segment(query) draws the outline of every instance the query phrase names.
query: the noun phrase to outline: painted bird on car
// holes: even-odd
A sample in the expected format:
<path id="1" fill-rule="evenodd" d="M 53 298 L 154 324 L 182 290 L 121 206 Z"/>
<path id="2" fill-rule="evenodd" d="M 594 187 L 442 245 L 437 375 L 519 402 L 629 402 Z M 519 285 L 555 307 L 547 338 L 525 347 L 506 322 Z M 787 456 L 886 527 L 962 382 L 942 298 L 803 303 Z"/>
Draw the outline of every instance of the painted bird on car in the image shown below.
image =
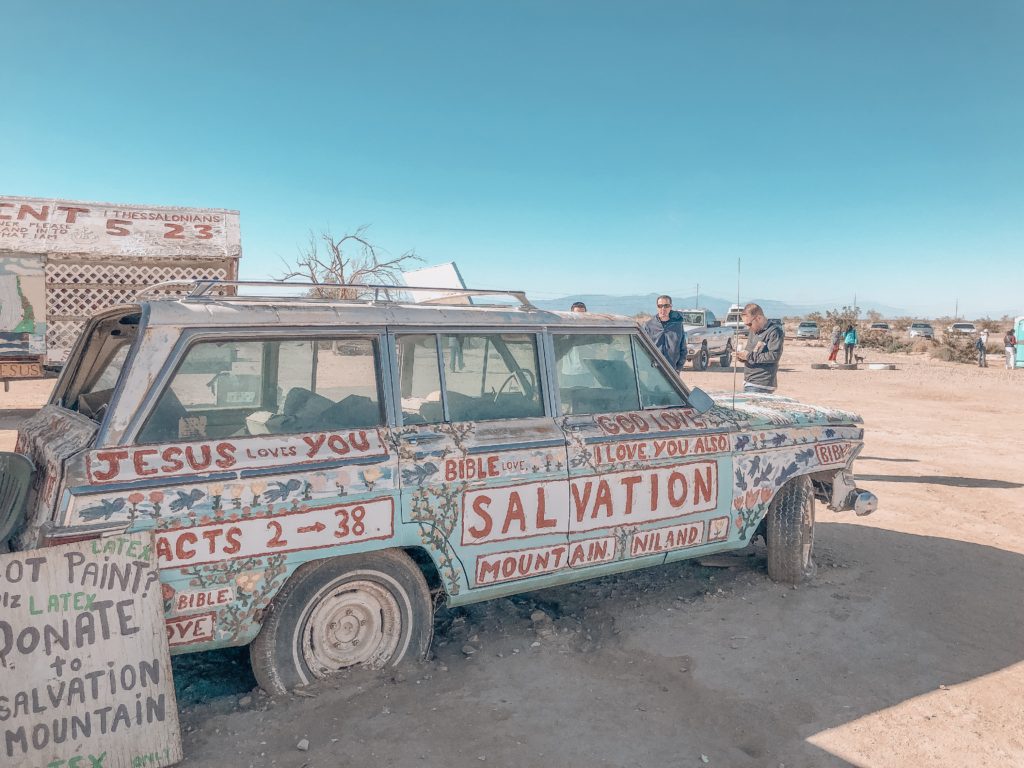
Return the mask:
<path id="1" fill-rule="evenodd" d="M 125 505 L 125 500 L 121 498 L 113 500 L 102 499 L 99 504 L 83 509 L 80 513 L 81 520 L 90 521 L 94 521 L 100 519 L 108 520 L 117 512 L 123 509 Z"/>
<path id="2" fill-rule="evenodd" d="M 276 488 L 270 488 L 264 492 L 265 497 L 268 502 L 273 502 L 286 499 L 293 492 L 297 491 L 301 486 L 301 480 L 294 478 L 284 483 L 276 481 L 273 484 Z"/>
<path id="3" fill-rule="evenodd" d="M 189 492 L 177 491 L 177 498 L 170 503 L 170 509 L 176 513 L 184 509 L 191 510 L 194 504 L 205 495 L 204 492 L 198 489 L 193 489 Z"/>

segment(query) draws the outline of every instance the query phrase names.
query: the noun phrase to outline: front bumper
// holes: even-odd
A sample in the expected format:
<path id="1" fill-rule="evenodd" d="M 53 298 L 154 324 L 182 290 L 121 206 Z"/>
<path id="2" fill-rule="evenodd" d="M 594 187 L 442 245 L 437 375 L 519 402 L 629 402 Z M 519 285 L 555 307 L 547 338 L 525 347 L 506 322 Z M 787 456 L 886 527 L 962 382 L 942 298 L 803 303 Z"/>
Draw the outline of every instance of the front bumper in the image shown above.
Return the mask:
<path id="1" fill-rule="evenodd" d="M 873 493 L 857 487 L 854 475 L 848 470 L 842 470 L 835 473 L 831 486 L 828 502 L 828 508 L 835 512 L 854 511 L 857 516 L 866 516 L 874 512 L 878 506 L 878 499 Z"/>

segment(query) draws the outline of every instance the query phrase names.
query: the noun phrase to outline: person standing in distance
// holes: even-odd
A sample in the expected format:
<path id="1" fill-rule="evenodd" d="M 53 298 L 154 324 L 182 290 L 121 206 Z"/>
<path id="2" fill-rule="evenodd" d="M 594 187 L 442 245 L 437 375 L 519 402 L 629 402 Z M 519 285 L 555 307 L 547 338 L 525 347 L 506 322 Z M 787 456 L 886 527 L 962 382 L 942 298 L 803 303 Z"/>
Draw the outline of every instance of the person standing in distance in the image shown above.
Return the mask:
<path id="1" fill-rule="evenodd" d="M 587 313 L 587 308 L 584 302 L 578 301 L 572 304 L 570 308 L 570 312 L 575 313 Z"/>
<path id="2" fill-rule="evenodd" d="M 1006 369 L 1013 369 L 1015 365 L 1015 352 L 1018 341 L 1014 333 L 1013 328 L 1009 328 L 1006 332 L 1003 339 L 1006 358 Z"/>
<path id="3" fill-rule="evenodd" d="M 647 334 L 677 372 L 681 371 L 687 361 L 687 353 L 686 336 L 683 324 L 683 318 L 681 314 L 672 310 L 672 300 L 670 296 L 664 295 L 657 297 L 657 313 L 642 326 L 643 331 Z"/>
<path id="4" fill-rule="evenodd" d="M 749 330 L 748 341 L 745 349 L 737 352 L 737 358 L 744 363 L 744 392 L 770 394 L 777 389 L 777 373 L 784 346 L 784 332 L 782 326 L 767 319 L 761 307 L 754 303 L 747 303 L 744 308 L 741 317 L 743 323 Z"/>
<path id="5" fill-rule="evenodd" d="M 847 328 L 844 334 L 845 364 L 849 365 L 854 363 L 855 352 L 854 351 L 858 341 L 856 329 L 851 323 Z"/>

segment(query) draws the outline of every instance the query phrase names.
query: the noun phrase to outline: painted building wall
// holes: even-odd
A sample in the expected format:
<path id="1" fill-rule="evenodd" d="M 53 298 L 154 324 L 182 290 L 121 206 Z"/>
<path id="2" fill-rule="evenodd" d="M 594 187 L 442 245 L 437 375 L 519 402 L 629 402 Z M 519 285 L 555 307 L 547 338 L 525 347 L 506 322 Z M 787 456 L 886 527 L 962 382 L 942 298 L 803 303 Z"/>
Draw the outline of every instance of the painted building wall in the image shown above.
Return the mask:
<path id="1" fill-rule="evenodd" d="M 229 210 L 130 205 L 37 198 L 0 196 L 0 356 L 45 355 L 49 363 L 63 362 L 77 338 L 85 319 L 98 310 L 132 301 L 140 289 L 161 282 L 200 279 L 238 279 L 237 263 L 241 253 L 239 213 Z"/>

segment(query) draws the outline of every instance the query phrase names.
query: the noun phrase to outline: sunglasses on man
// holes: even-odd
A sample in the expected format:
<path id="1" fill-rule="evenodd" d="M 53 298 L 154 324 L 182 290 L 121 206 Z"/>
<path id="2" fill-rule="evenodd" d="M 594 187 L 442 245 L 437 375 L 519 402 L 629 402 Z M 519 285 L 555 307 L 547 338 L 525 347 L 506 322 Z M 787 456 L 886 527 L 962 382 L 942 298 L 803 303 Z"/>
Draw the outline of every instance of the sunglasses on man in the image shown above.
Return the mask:
<path id="1" fill-rule="evenodd" d="M 661 309 L 662 308 L 671 308 L 672 304 L 657 304 L 657 308 Z"/>

